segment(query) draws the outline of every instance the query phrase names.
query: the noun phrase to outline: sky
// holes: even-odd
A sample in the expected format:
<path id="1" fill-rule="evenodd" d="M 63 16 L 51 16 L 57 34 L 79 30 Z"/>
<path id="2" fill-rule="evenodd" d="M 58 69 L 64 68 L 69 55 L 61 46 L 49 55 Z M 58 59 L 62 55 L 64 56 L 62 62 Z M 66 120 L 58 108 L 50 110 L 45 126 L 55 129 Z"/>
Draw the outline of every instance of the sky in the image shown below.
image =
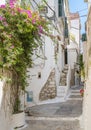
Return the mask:
<path id="1" fill-rule="evenodd" d="M 80 17 L 81 16 L 80 18 L 81 22 L 81 33 L 84 33 L 85 31 L 85 25 L 84 24 L 86 20 L 86 17 L 82 17 L 84 15 L 87 14 L 87 3 L 84 2 L 84 0 L 69 0 L 70 12 L 75 13 L 75 12 L 79 12 Z"/>
<path id="2" fill-rule="evenodd" d="M 0 0 L 0 4 L 4 4 L 5 2 L 5 0 Z"/>
<path id="3" fill-rule="evenodd" d="M 85 15 L 86 13 L 87 15 L 87 3 L 84 3 L 84 0 L 69 0 L 70 12 L 77 12 L 78 11 L 80 15 L 81 16 Z M 81 33 L 84 33 L 85 32 L 85 28 L 84 24 L 86 20 L 86 17 L 81 17 L 80 16 L 81 24 Z M 5 0 L 0 0 L 0 4 L 4 4 Z"/>

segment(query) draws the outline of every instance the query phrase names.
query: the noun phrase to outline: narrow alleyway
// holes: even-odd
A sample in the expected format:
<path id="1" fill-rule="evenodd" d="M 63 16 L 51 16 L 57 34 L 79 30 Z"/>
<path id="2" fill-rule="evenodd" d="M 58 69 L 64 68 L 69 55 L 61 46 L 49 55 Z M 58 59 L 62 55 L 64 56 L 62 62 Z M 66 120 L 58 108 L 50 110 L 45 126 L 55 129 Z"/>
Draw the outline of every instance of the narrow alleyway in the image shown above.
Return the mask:
<path id="1" fill-rule="evenodd" d="M 82 113 L 82 97 L 80 95 L 79 91 L 81 87 L 72 87 L 70 91 L 71 93 L 67 100 L 67 101 L 59 103 L 57 103 L 47 104 L 34 106 L 30 108 L 28 108 L 29 112 L 27 116 L 26 117 L 27 127 L 23 130 L 83 130 L 80 127 L 80 120 Z"/>

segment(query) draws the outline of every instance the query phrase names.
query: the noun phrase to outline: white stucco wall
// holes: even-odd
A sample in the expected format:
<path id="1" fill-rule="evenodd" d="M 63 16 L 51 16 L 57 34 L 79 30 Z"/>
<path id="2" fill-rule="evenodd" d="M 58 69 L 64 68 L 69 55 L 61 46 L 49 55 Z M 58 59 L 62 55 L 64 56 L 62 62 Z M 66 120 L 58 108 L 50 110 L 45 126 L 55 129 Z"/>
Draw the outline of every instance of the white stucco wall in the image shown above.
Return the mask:
<path id="1" fill-rule="evenodd" d="M 91 4 L 91 0 L 88 0 L 88 11 L 90 8 Z"/>
<path id="2" fill-rule="evenodd" d="M 31 71 L 29 72 L 31 80 L 30 78 L 28 82 L 29 82 L 29 88 L 28 86 L 27 91 L 33 91 L 33 98 L 35 103 L 36 101 L 36 104 L 39 100 L 39 94 L 42 88 L 46 82 L 49 75 L 51 71 L 55 66 L 55 62 L 53 61 L 55 61 L 54 56 L 54 47 L 52 41 L 51 42 L 50 38 L 46 37 L 45 40 L 45 55 L 47 58 L 44 62 L 44 67 L 42 68 L 39 66 L 32 68 L 28 71 Z M 41 78 L 38 78 L 38 72 L 41 72 Z"/>
<path id="3" fill-rule="evenodd" d="M 61 46 L 62 43 L 63 45 L 63 36 L 62 36 L 62 40 L 60 41 L 59 42 L 59 51 L 57 55 L 57 62 L 55 62 L 54 49 L 56 43 L 52 43 L 54 42 L 50 39 L 51 38 L 45 37 L 45 47 L 44 52 L 47 59 L 42 61 L 41 59 L 38 59 L 34 62 L 39 63 L 39 66 L 36 66 L 30 69 L 29 68 L 30 79 L 28 79 L 29 85 L 26 90 L 28 91 L 32 91 L 33 93 L 33 101 L 34 103 L 38 103 L 39 101 L 39 94 L 42 88 L 46 82 L 49 76 L 49 75 L 53 68 L 55 68 L 56 74 L 55 78 L 56 82 L 56 86 L 60 85 L 59 84 L 60 76 L 62 69 L 64 65 L 64 52 Z M 56 10 L 57 12 L 55 13 L 58 13 L 58 4 L 57 1 L 53 0 L 49 0 L 51 1 L 48 1 L 49 6 L 54 10 Z M 53 31 L 52 29 L 53 36 L 54 35 L 60 35 L 52 26 Z M 46 15 L 51 16 L 53 15 L 53 13 L 49 8 L 48 10 L 48 14 Z M 41 78 L 38 78 L 38 73 L 41 72 Z M 62 25 L 61 29 L 62 27 L 61 35 L 64 35 L 63 34 L 63 30 Z M 32 103 L 26 102 L 26 105 L 30 105 Z M 43 61 L 42 68 L 41 65 L 40 60 L 42 63 Z M 59 24 L 57 22 L 56 20 L 56 24 Z M 59 25 L 57 25 L 58 27 L 59 28 L 60 28 Z M 55 22 L 52 23 L 55 24 Z M 38 0 L 37 1 L 38 3 Z"/>
<path id="4" fill-rule="evenodd" d="M 80 19 L 78 18 L 74 19 L 71 19 L 70 21 L 70 25 L 69 32 L 71 36 L 72 34 L 72 37 L 74 38 L 73 40 L 70 35 L 70 44 L 67 46 L 68 52 L 68 63 L 71 67 L 71 69 L 74 69 L 74 65 L 77 61 L 77 57 L 79 52 L 80 42 Z"/>
<path id="5" fill-rule="evenodd" d="M 57 19 L 58 17 L 58 0 L 55 0 L 54 3 L 55 6 L 54 7 L 56 13 Z"/>
<path id="6" fill-rule="evenodd" d="M 84 130 L 91 130 L 91 80 L 88 80 L 87 79 L 85 88 L 84 93 L 84 98 L 83 102 L 84 100 L 83 105 L 83 116 L 82 121 L 83 125 L 82 123 Z"/>
<path id="7" fill-rule="evenodd" d="M 0 130 L 11 130 L 11 116 L 10 107 L 9 109 L 10 105 L 8 101 L 10 100 L 9 99 L 9 88 L 8 86 L 5 90 L 4 86 L 4 82 L 0 80 Z M 3 92 L 6 91 L 6 94 Z"/>
<path id="8" fill-rule="evenodd" d="M 56 73 L 55 77 L 56 79 L 56 86 L 59 86 L 61 73 L 63 69 L 64 65 L 64 51 L 60 43 L 59 48 L 59 52 L 57 56 L 57 61 L 55 65 Z"/>
<path id="9" fill-rule="evenodd" d="M 71 26 L 69 32 L 70 30 L 70 35 L 71 33 L 74 37 L 75 36 L 76 43 L 78 44 L 78 48 L 79 46 L 80 42 L 79 44 L 80 40 L 80 21 L 78 17 L 77 19 L 75 19 L 71 20 Z"/>
<path id="10" fill-rule="evenodd" d="M 75 49 L 72 49 L 68 50 L 68 64 L 72 67 L 70 68 L 74 69 L 74 65 L 77 61 L 77 53 Z"/>

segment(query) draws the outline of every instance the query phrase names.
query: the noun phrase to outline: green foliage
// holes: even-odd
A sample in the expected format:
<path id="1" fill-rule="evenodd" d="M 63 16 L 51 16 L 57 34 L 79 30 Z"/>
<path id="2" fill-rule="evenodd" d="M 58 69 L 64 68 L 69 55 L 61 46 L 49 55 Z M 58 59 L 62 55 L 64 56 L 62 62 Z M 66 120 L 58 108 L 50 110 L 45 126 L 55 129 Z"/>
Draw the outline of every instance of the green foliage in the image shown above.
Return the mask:
<path id="1" fill-rule="evenodd" d="M 84 65 L 83 60 L 83 55 L 81 53 L 79 57 L 79 62 L 80 72 L 81 76 L 85 77 Z"/>
<path id="2" fill-rule="evenodd" d="M 33 12 L 29 9 L 24 9 L 17 5 L 6 4 L 5 6 L 1 6 L 0 9 L 0 67 L 5 70 L 9 70 L 12 74 L 14 78 L 12 80 L 13 84 L 15 81 L 17 85 L 15 86 L 17 90 L 16 94 L 15 103 L 17 104 L 14 104 L 15 108 L 14 110 L 17 111 L 19 110 L 19 95 L 20 89 L 25 90 L 25 88 L 27 85 L 27 80 L 26 82 L 27 75 L 26 70 L 28 67 L 32 67 L 32 57 L 34 49 L 35 49 L 40 46 L 42 46 L 42 42 L 41 35 L 49 31 L 48 26 L 48 22 L 43 18 L 39 16 L 38 12 Z"/>

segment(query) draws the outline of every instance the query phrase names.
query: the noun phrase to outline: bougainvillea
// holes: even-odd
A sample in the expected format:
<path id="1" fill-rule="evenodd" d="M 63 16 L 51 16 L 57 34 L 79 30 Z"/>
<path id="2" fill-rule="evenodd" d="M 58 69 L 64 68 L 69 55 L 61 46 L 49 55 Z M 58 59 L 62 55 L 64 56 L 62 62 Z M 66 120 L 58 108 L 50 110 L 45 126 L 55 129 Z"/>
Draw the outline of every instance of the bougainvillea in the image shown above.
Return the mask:
<path id="1" fill-rule="evenodd" d="M 10 2 L 8 4 L 0 6 L 0 66 L 2 69 L 11 71 L 14 76 L 12 77 L 17 77 L 12 79 L 12 80 L 16 80 L 13 82 L 17 82 L 17 87 L 18 89 L 22 88 L 24 90 L 27 83 L 26 80 L 26 71 L 27 67 L 31 67 L 32 65 L 32 57 L 34 49 L 38 47 L 38 46 L 42 46 L 41 37 L 42 33 L 47 32 L 48 30 L 48 22 L 43 18 L 39 16 L 38 12 L 34 12 L 32 11 L 28 8 L 27 7 L 23 9 L 18 5 L 16 4 L 16 0 L 10 0 Z M 17 95 L 18 97 L 18 93 L 17 91 Z"/>

